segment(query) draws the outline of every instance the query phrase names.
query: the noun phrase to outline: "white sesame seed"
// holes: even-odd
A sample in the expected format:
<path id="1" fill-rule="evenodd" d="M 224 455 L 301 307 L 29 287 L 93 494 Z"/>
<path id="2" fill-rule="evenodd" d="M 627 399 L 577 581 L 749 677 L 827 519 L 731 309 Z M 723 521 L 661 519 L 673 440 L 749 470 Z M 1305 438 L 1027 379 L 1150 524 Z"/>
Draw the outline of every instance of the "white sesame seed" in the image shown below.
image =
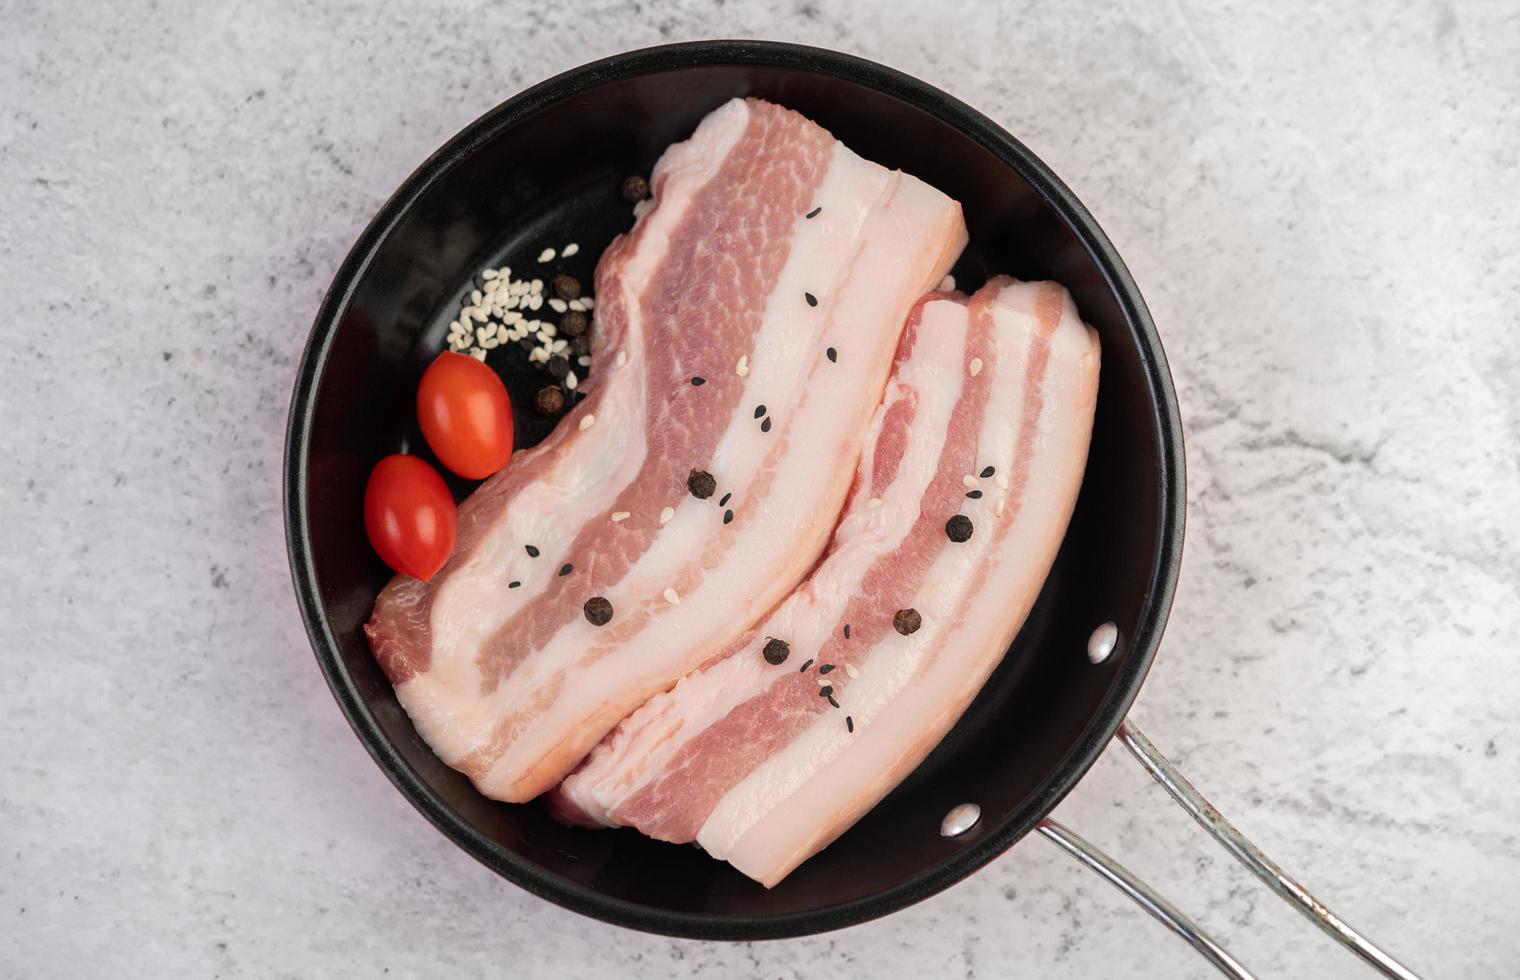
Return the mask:
<path id="1" fill-rule="evenodd" d="M 562 353 L 569 347 L 569 341 L 562 339 L 556 339 L 550 344 L 550 348 L 553 353 Z"/>
<path id="2" fill-rule="evenodd" d="M 1000 497 L 995 506 L 995 516 L 1002 517 L 1005 509 L 1006 497 Z"/>
<path id="3" fill-rule="evenodd" d="M 524 316 L 521 312 L 509 309 L 500 316 L 504 323 L 515 323 L 523 320 Z"/>
<path id="4" fill-rule="evenodd" d="M 944 291 L 954 291 L 956 284 L 955 279 L 953 275 L 946 275 L 939 284 L 939 290 Z"/>
<path id="5" fill-rule="evenodd" d="M 568 310 L 568 305 L 564 300 L 556 298 L 551 298 L 548 302 L 551 309 L 559 313 L 564 313 Z"/>
<path id="6" fill-rule="evenodd" d="M 1007 491 L 1011 485 L 1007 476 L 1001 474 L 997 476 L 996 482 L 998 487 L 1003 490 Z"/>
<path id="7" fill-rule="evenodd" d="M 546 263 L 552 261 L 556 255 L 555 249 L 551 248 L 545 248 L 538 256 L 537 261 L 540 263 Z"/>
<path id="8" fill-rule="evenodd" d="M 506 266 L 498 268 L 496 271 L 499 278 L 510 280 L 511 268 Z"/>
<path id="9" fill-rule="evenodd" d="M 663 593 L 663 598 L 672 605 L 679 604 L 680 598 L 674 589 L 667 587 Z"/>
<path id="10" fill-rule="evenodd" d="M 543 280 L 535 277 L 529 284 L 529 292 L 532 294 L 539 294 L 543 291 L 544 284 Z"/>
<path id="11" fill-rule="evenodd" d="M 626 364 L 627 360 L 627 354 L 626 350 L 623 350 L 618 353 L 616 360 L 616 366 L 620 367 Z"/>
<path id="12" fill-rule="evenodd" d="M 667 506 L 660 512 L 659 522 L 663 525 L 669 522 L 674 517 L 674 508 Z"/>
<path id="13" fill-rule="evenodd" d="M 579 423 L 579 428 L 582 432 L 588 429 L 595 423 L 595 414 L 588 414 L 583 416 Z"/>
<path id="14" fill-rule="evenodd" d="M 553 338 L 557 336 L 558 332 L 557 328 L 552 324 L 548 323 L 544 323 L 541 328 L 541 332 L 548 338 Z"/>
<path id="15" fill-rule="evenodd" d="M 968 370 L 971 377 L 976 377 L 982 369 L 983 363 L 980 358 L 973 358 L 969 364 Z"/>
<path id="16" fill-rule="evenodd" d="M 481 347 L 487 350 L 494 349 L 500 345 L 500 343 L 493 335 L 481 343 Z"/>
<path id="17" fill-rule="evenodd" d="M 529 290 L 529 286 L 527 282 L 520 280 L 514 280 L 510 282 L 508 289 L 509 293 L 514 296 L 521 296 L 527 294 Z"/>
<path id="18" fill-rule="evenodd" d="M 530 362 L 546 363 L 549 359 L 549 353 L 544 347 L 536 347 L 529 352 L 529 358 Z"/>
<path id="19" fill-rule="evenodd" d="M 488 268 L 482 271 L 482 278 L 487 281 L 498 280 L 498 274 L 496 270 Z"/>
<path id="20" fill-rule="evenodd" d="M 629 511 L 618 511 L 610 515 L 610 520 L 615 523 L 619 523 L 631 516 Z"/>
<path id="21" fill-rule="evenodd" d="M 529 297 L 526 301 L 529 308 L 536 311 L 542 307 L 543 303 L 543 296 L 535 293 Z"/>
<path id="22" fill-rule="evenodd" d="M 484 361 L 486 358 L 486 350 L 479 348 L 472 348 L 469 352 L 470 355 L 480 361 Z"/>
<path id="23" fill-rule="evenodd" d="M 739 360 L 736 366 L 736 373 L 740 376 L 747 376 L 749 372 L 748 355 L 743 355 Z"/>
<path id="24" fill-rule="evenodd" d="M 492 278 L 486 281 L 484 288 L 484 293 L 488 297 L 500 290 L 502 284 L 501 280 Z"/>
<path id="25" fill-rule="evenodd" d="M 581 299 L 577 298 L 569 302 L 568 309 L 573 311 L 582 312 L 586 309 L 585 302 Z"/>
<path id="26" fill-rule="evenodd" d="M 480 290 L 476 289 L 471 292 L 470 297 L 471 303 L 477 306 L 481 304 L 483 300 L 483 296 Z"/>
<path id="27" fill-rule="evenodd" d="M 566 245 L 561 252 L 562 257 L 568 258 L 573 256 L 578 253 L 580 247 L 577 243 L 573 242 Z"/>
<path id="28" fill-rule="evenodd" d="M 594 308 L 594 300 L 591 296 L 581 297 L 581 301 L 585 310 L 590 310 Z"/>
<path id="29" fill-rule="evenodd" d="M 846 663 L 843 668 L 847 676 L 853 679 L 857 678 L 859 675 L 858 669 L 852 664 Z"/>
<path id="30" fill-rule="evenodd" d="M 483 345 L 486 339 L 494 334 L 494 329 L 490 329 L 483 327 L 475 330 L 474 332 L 476 343 Z"/>
<path id="31" fill-rule="evenodd" d="M 980 481 L 973 475 L 968 474 L 968 475 L 963 476 L 963 483 L 967 488 L 971 488 L 973 489 L 979 486 Z"/>
<path id="32" fill-rule="evenodd" d="M 565 385 L 568 390 L 575 390 L 578 386 L 578 381 L 575 372 L 571 371 L 567 373 L 565 380 Z"/>
<path id="33" fill-rule="evenodd" d="M 870 498 L 866 505 L 868 509 L 875 509 L 880 507 L 884 504 L 881 498 Z"/>
<path id="34" fill-rule="evenodd" d="M 577 360 L 577 364 L 582 367 L 586 367 L 590 365 L 592 359 L 587 355 L 580 355 Z"/>
<path id="35" fill-rule="evenodd" d="M 489 318 L 488 314 L 483 308 L 476 307 L 471 310 L 471 315 L 474 320 L 478 322 L 486 322 Z"/>

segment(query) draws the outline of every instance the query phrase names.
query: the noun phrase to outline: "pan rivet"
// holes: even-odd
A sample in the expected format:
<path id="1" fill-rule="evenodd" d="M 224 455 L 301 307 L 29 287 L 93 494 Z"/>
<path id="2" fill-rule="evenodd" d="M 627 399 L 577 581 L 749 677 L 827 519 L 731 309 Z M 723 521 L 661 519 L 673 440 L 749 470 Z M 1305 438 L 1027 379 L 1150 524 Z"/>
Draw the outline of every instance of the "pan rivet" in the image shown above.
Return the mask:
<path id="1" fill-rule="evenodd" d="M 942 820 L 940 831 L 942 837 L 949 838 L 957 837 L 964 834 L 970 830 L 978 823 L 981 813 L 980 807 L 973 803 L 964 803 L 951 808 Z"/>
<path id="2" fill-rule="evenodd" d="M 1087 653 L 1090 660 L 1093 664 L 1100 664 L 1106 661 L 1112 654 L 1116 648 L 1118 637 L 1118 628 L 1113 622 L 1105 622 L 1094 630 L 1087 643 Z"/>

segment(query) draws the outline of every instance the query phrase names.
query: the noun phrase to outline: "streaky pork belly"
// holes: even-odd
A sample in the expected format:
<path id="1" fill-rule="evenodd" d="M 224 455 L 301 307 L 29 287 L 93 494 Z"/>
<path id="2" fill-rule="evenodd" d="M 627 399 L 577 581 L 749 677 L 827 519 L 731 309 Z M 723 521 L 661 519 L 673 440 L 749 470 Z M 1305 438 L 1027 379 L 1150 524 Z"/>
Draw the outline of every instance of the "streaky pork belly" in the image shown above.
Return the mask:
<path id="1" fill-rule="evenodd" d="M 1065 532 L 1084 471 L 1097 390 L 1100 346 L 1061 286 L 996 278 L 970 298 L 933 294 L 914 310 L 828 555 L 804 584 L 755 627 L 621 723 L 549 798 L 560 819 L 590 826 L 632 826 L 665 841 L 694 842 L 769 887 L 849 827 L 914 768 L 953 725 L 1003 656 L 1039 592 Z"/>
<path id="2" fill-rule="evenodd" d="M 382 591 L 366 629 L 373 649 L 424 740 L 491 798 L 528 801 L 558 783 L 619 720 L 738 636 L 785 595 L 816 561 L 842 505 L 870 417 L 880 397 L 904 316 L 917 297 L 944 275 L 967 241 L 959 205 L 919 180 L 861 159 L 804 116 L 762 101 L 733 99 L 708 115 L 689 140 L 671 146 L 656 165 L 634 228 L 611 245 L 598 264 L 592 374 L 578 403 L 541 445 L 522 452 L 460 505 L 458 539 L 451 561 L 429 583 L 398 576 Z M 687 489 L 693 470 L 713 475 L 716 491 L 700 500 Z"/>

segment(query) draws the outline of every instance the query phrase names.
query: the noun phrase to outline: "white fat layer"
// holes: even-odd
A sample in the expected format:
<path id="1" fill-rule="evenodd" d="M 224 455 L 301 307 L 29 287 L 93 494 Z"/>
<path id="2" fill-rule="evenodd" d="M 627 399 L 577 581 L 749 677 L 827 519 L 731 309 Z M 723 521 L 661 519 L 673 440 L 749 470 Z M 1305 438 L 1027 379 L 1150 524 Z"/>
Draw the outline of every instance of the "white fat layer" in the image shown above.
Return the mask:
<path id="1" fill-rule="evenodd" d="M 999 661 L 1035 600 L 1064 535 L 1084 469 L 1095 400 L 1099 354 L 1095 335 L 1078 320 L 1068 298 L 1060 326 L 1054 334 L 1025 496 L 1016 512 L 1011 501 L 1002 521 L 1011 522 L 997 540 L 994 494 L 983 497 L 980 509 L 967 510 L 978 530 L 966 544 L 944 549 L 912 603 L 923 615 L 924 626 L 909 638 L 890 633 L 859 666 L 859 676 L 841 692 L 841 710 L 854 718 L 855 734 L 846 735 L 841 717 L 829 713 L 727 795 L 698 835 L 703 847 L 769 886 L 844 830 L 910 772 L 959 717 Z M 978 459 L 1011 474 L 1032 324 L 1032 296 L 1041 283 L 1006 286 L 995 316 L 1000 350 L 995 399 L 980 437 Z M 972 574 L 978 567 L 988 575 L 982 587 L 971 590 Z"/>
<path id="2" fill-rule="evenodd" d="M 486 533 L 472 557 L 439 588 L 431 610 L 432 656 L 429 668 L 396 687 L 397 694 L 424 738 L 445 761 L 455 762 L 483 742 L 519 687 L 506 684 L 490 699 L 479 696 L 482 680 L 477 662 L 483 643 L 514 615 L 553 585 L 564 557 L 583 525 L 609 508 L 642 467 L 646 454 L 646 342 L 651 326 L 642 322 L 636 289 L 648 282 L 668 252 L 673 234 L 699 191 L 716 175 L 748 123 L 750 108 L 737 98 L 707 116 L 691 140 L 670 146 L 654 168 L 662 177 L 660 207 L 644 218 L 643 238 L 615 282 L 625 293 L 627 361 L 610 372 L 597 397 L 580 404 L 560 424 L 571 427 L 585 412 L 596 412 L 599 424 L 576 432 L 574 449 L 561 453 L 559 464 L 519 492 Z M 524 547 L 530 543 L 540 550 L 539 558 L 530 558 Z M 517 580 L 522 586 L 509 590 L 506 583 Z M 508 465 L 522 465 L 520 456 Z"/>
<path id="3" fill-rule="evenodd" d="M 741 649 L 711 666 L 686 676 L 672 691 L 657 696 L 623 722 L 583 768 L 566 780 L 562 790 L 589 814 L 604 823 L 612 822 L 610 811 L 658 776 L 687 741 L 708 729 L 740 704 L 760 694 L 814 656 L 832 636 L 850 600 L 859 594 L 863 579 L 876 560 L 897 550 L 917 519 L 922 498 L 936 470 L 953 411 L 963 389 L 967 323 L 961 303 L 941 299 L 924 305 L 911 359 L 897 365 L 870 426 L 855 478 L 862 489 L 852 500 L 835 534 L 835 548 L 809 579 L 754 631 Z M 879 508 L 866 506 L 877 437 L 890 407 L 906 399 L 918 402 L 892 484 L 870 489 L 883 500 Z M 773 666 L 765 661 L 760 651 L 770 636 L 785 637 L 792 649 L 787 662 Z"/>
<path id="4" fill-rule="evenodd" d="M 605 592 L 620 616 L 640 609 L 650 614 L 644 629 L 589 669 L 567 669 L 562 692 L 530 729 L 518 738 L 479 784 L 489 795 L 570 738 L 587 738 L 586 719 L 614 715 L 586 745 L 588 750 L 612 724 L 729 643 L 782 598 L 821 551 L 846 493 L 871 413 L 878 405 L 903 321 L 913 301 L 941 278 L 964 242 L 959 210 L 944 195 L 912 177 L 884 170 L 837 144 L 813 203 L 824 209 L 814 220 L 798 216 L 787 261 L 769 299 L 752 350 L 729 353 L 750 358 L 746 388 L 709 466 L 721 494 L 733 492 L 730 509 L 750 504 L 750 488 L 758 478 L 769 478 L 763 502 L 744 519 L 725 526 L 716 499 L 700 501 L 678 490 L 673 500 L 650 503 L 675 507 L 675 515 L 622 581 Z M 520 667 L 511 686 L 530 690 L 571 664 L 597 640 L 596 628 L 577 618 Z M 726 546 L 715 566 L 700 570 L 691 563 L 720 535 Z M 774 421 L 771 432 L 762 432 L 752 409 L 763 402 Z M 678 606 L 663 601 L 663 589 L 675 585 L 683 598 Z M 835 363 L 824 356 L 829 345 L 839 352 Z M 818 307 L 807 306 L 805 291 L 817 297 Z"/>

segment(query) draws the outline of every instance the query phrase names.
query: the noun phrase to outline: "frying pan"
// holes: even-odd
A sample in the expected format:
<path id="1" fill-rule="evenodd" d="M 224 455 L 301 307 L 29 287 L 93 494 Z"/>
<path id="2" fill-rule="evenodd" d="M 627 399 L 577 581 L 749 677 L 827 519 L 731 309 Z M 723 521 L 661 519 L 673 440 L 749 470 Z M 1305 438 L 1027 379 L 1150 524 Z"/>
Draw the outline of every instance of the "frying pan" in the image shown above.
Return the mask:
<path id="1" fill-rule="evenodd" d="M 805 46 L 722 40 L 664 46 L 623 54 L 567 72 L 513 97 L 474 122 L 425 162 L 386 203 L 348 254 L 320 308 L 295 382 L 286 447 L 284 508 L 295 590 L 320 667 L 349 723 L 394 784 L 446 836 L 503 877 L 568 909 L 640 930 L 705 939 L 779 938 L 827 931 L 887 914 L 951 886 L 1036 829 L 1120 887 L 1232 977 L 1250 975 L 1192 922 L 1123 868 L 1047 816 L 1116 735 L 1226 847 L 1324 929 L 1388 976 L 1414 976 L 1354 932 L 1238 835 L 1125 718 L 1156 652 L 1177 581 L 1184 523 L 1184 469 L 1179 412 L 1160 342 L 1139 291 L 1110 242 L 1081 203 L 1030 151 L 982 115 L 921 81 L 861 59 Z M 697 850 L 656 842 L 631 830 L 591 831 L 560 826 L 538 805 L 506 805 L 486 799 L 421 741 L 370 653 L 361 628 L 388 573 L 365 542 L 361 503 L 368 470 L 388 452 L 429 453 L 415 426 L 411 395 L 478 269 L 505 264 L 525 269 L 544 245 L 577 241 L 582 248 L 572 273 L 588 282 L 601 249 L 633 220 L 617 189 L 625 175 L 647 173 L 664 147 L 688 136 L 707 111 L 740 94 L 759 96 L 799 110 L 868 159 L 912 173 L 963 202 L 971 242 L 953 273 L 965 289 L 996 273 L 1060 281 L 1101 336 L 1104 360 L 1089 463 L 1069 531 L 1042 594 L 1001 666 L 955 728 L 907 780 L 842 837 L 769 891 Z M 494 359 L 513 397 L 520 446 L 541 440 L 552 423 L 531 406 L 546 376 L 511 356 Z"/>

